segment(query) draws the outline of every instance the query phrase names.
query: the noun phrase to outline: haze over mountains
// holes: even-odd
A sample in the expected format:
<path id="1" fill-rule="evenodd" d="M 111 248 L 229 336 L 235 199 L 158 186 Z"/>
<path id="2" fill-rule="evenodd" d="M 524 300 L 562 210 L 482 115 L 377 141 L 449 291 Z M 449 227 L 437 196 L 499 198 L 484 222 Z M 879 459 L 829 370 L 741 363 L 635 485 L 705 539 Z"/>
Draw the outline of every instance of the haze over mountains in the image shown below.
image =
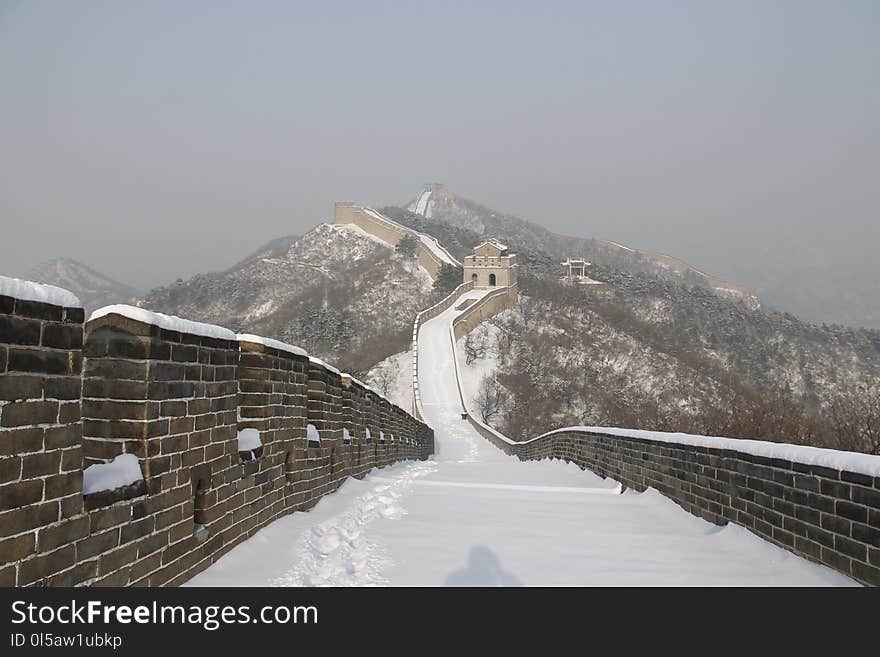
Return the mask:
<path id="1" fill-rule="evenodd" d="M 867 262 L 862 273 L 840 270 L 824 252 L 821 243 L 800 250 L 800 259 L 810 265 L 793 270 L 788 264 L 789 258 L 779 258 L 781 245 L 765 244 L 758 266 L 732 267 L 740 272 L 735 279 L 725 279 L 713 271 L 705 271 L 679 258 L 676 253 L 660 254 L 638 249 L 634 245 L 594 238 L 589 235 L 590 223 L 585 220 L 580 235 L 564 235 L 552 232 L 539 223 L 496 210 L 458 195 L 442 184 L 429 184 L 410 201 L 400 206 L 389 206 L 384 209 L 396 218 L 431 233 L 433 229 L 442 242 L 459 258 L 471 248 L 460 245 L 456 231 L 470 231 L 473 236 L 504 235 L 511 247 L 546 273 L 557 273 L 560 259 L 579 256 L 603 265 L 612 265 L 661 277 L 682 278 L 694 284 L 709 286 L 722 294 L 793 314 L 806 321 L 842 324 L 857 327 L 880 328 L 880 279 L 870 274 Z M 128 301 L 139 294 L 135 289 L 73 259 L 60 258 L 42 263 L 23 275 L 28 278 L 66 287 L 78 294 L 89 310 L 108 304 Z M 282 254 L 297 239 L 294 235 L 275 238 L 225 271 L 233 271 L 262 253 Z M 532 249 L 547 255 L 540 264 L 532 257 Z M 414 215 L 408 219 L 401 214 L 404 210 Z"/>
<path id="2" fill-rule="evenodd" d="M 836 445 L 835 436 L 856 434 L 858 429 L 835 430 L 829 423 L 839 404 L 865 398 L 880 379 L 880 331 L 865 328 L 814 324 L 777 310 L 740 282 L 726 281 L 670 256 L 652 254 L 609 241 L 558 235 L 537 224 L 487 208 L 433 184 L 404 207 L 388 206 L 380 211 L 397 222 L 432 236 L 460 260 L 487 236 L 501 239 L 519 256 L 521 297 L 515 307 L 498 317 L 485 337 L 490 367 L 506 401 L 495 421 L 510 435 L 523 439 L 550 426 L 581 423 L 677 430 L 685 428 L 707 435 L 740 435 L 774 440 L 776 432 L 797 443 Z M 412 321 L 417 312 L 437 301 L 461 280 L 460 269 L 436 284 L 413 257 L 352 225 L 320 224 L 300 237 L 286 236 L 271 241 L 225 271 L 201 274 L 152 290 L 134 302 L 149 309 L 278 339 L 301 346 L 359 376 L 374 377 L 381 362 L 383 379 L 393 379 L 404 397 L 409 386 L 399 373 L 405 371 Z M 72 289 L 89 305 L 131 301 L 131 290 L 73 261 L 57 261 L 34 272 L 35 278 Z M 600 292 L 560 282 L 565 257 L 584 257 L 591 262 L 588 276 L 605 284 Z M 864 449 L 866 441 L 843 448 Z"/>
<path id="3" fill-rule="evenodd" d="M 800 266 L 792 267 L 788 244 L 765 241 L 757 231 L 753 241 L 759 257 L 726 258 L 724 269 L 736 273 L 726 281 L 715 271 L 704 272 L 679 258 L 681 254 L 674 251 L 666 255 L 635 249 L 636 245 L 593 239 L 590 234 L 591 224 L 589 217 L 585 217 L 580 232 L 575 235 L 560 235 L 541 226 L 541 217 L 532 217 L 530 221 L 486 207 L 481 204 L 462 197 L 440 184 L 427 185 L 405 208 L 429 221 L 439 221 L 487 235 L 504 233 L 515 245 L 525 239 L 535 246 L 566 256 L 581 256 L 604 263 L 618 262 L 628 268 L 662 275 L 664 270 L 681 274 L 695 282 L 702 278 L 711 286 L 721 290 L 728 288 L 732 295 L 756 296 L 763 304 L 810 321 L 880 328 L 880 279 L 871 273 L 867 262 L 860 271 L 840 269 L 827 252 L 825 242 L 816 242 L 805 248 L 803 239 L 795 240 Z"/>
<path id="4" fill-rule="evenodd" d="M 67 289 L 76 294 L 88 313 L 103 306 L 119 303 L 132 303 L 141 292 L 128 285 L 115 280 L 78 261 L 67 258 L 60 258 L 44 262 L 34 267 L 25 274 L 25 278 L 38 282 L 54 285 Z"/>

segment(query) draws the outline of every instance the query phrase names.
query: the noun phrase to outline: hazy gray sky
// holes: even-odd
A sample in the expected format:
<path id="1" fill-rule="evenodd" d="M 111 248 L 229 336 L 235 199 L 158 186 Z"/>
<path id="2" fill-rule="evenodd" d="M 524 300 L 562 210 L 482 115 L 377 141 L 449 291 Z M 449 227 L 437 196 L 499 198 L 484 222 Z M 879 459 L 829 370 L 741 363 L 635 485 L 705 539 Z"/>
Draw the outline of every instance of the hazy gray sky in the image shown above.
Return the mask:
<path id="1" fill-rule="evenodd" d="M 564 232 L 610 239 L 679 255 L 713 272 L 737 278 L 784 275 L 796 278 L 818 266 L 878 278 L 880 235 L 880 3 L 823 1 L 569 2 L 124 2 L 0 1 L 0 272 L 15 275 L 52 256 L 71 256 L 136 287 L 147 287 L 206 270 L 225 268 L 270 238 L 304 231 L 329 217 L 335 198 L 381 205 L 409 201 L 424 181 L 442 181 L 461 195 Z"/>

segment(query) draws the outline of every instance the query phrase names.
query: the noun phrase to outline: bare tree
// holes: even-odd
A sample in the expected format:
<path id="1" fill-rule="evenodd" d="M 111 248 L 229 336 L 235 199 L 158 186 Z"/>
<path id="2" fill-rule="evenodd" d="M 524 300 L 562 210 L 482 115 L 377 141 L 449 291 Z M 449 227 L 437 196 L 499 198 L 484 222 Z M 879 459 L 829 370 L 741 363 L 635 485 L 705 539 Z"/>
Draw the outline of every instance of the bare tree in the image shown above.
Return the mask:
<path id="1" fill-rule="evenodd" d="M 472 364 L 475 360 L 485 358 L 488 352 L 489 345 L 488 334 L 486 327 L 481 325 L 466 335 L 464 343 L 464 348 L 466 359 L 468 365 Z"/>
<path id="2" fill-rule="evenodd" d="M 369 383 L 387 397 L 394 387 L 399 375 L 399 365 L 396 359 L 392 358 L 388 358 L 380 363 L 370 371 L 368 378 Z"/>
<path id="3" fill-rule="evenodd" d="M 834 428 L 837 443 L 840 449 L 864 452 L 870 454 L 880 454 L 880 382 L 864 380 L 840 393 L 831 403 L 829 409 L 829 420 Z"/>
<path id="4" fill-rule="evenodd" d="M 494 375 L 488 375 L 482 380 L 476 400 L 475 400 L 483 422 L 489 424 L 498 417 L 502 410 L 504 405 L 504 391 Z"/>

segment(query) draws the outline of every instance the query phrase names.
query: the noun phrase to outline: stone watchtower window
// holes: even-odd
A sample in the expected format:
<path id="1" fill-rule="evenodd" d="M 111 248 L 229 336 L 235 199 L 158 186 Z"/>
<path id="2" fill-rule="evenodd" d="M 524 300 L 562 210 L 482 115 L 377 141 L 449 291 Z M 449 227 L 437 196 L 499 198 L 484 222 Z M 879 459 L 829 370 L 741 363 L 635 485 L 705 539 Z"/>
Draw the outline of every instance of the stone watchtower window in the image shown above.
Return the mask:
<path id="1" fill-rule="evenodd" d="M 494 274 L 490 274 L 489 277 L 489 285 L 492 286 L 496 286 L 496 275 Z"/>

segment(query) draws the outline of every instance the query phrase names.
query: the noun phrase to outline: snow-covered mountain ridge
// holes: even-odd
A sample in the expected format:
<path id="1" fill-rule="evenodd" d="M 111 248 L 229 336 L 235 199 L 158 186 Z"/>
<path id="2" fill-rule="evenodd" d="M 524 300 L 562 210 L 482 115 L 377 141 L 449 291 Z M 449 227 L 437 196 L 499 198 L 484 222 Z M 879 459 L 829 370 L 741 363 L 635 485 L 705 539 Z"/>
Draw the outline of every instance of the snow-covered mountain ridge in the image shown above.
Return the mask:
<path id="1" fill-rule="evenodd" d="M 103 306 L 129 302 L 139 294 L 134 288 L 119 282 L 75 260 L 67 258 L 58 258 L 40 264 L 31 269 L 24 277 L 29 280 L 57 286 L 71 291 L 79 298 L 88 313 Z"/>
<path id="2" fill-rule="evenodd" d="M 356 374 L 404 347 L 411 328 L 412 317 L 427 304 L 433 292 L 431 277 L 414 260 L 397 253 L 390 245 L 354 226 L 321 224 L 301 237 L 276 240 L 235 266 L 223 272 L 200 274 L 188 280 L 152 290 L 138 304 L 152 310 L 228 327 L 236 331 L 262 335 L 295 344 Z"/>
<path id="3" fill-rule="evenodd" d="M 705 285 L 720 295 L 741 300 L 751 307 L 758 308 L 760 302 L 755 292 L 746 286 L 722 279 L 702 271 L 676 257 L 634 249 L 617 242 L 556 234 L 539 225 L 514 216 L 498 212 L 457 195 L 440 183 L 432 183 L 424 187 L 415 200 L 406 205 L 407 211 L 434 222 L 444 222 L 452 226 L 473 231 L 483 236 L 495 236 L 507 241 L 512 247 L 525 246 L 549 254 L 558 262 L 568 257 L 584 257 L 598 264 L 616 266 L 632 272 L 644 272 L 663 277 L 668 275 L 691 283 Z"/>

